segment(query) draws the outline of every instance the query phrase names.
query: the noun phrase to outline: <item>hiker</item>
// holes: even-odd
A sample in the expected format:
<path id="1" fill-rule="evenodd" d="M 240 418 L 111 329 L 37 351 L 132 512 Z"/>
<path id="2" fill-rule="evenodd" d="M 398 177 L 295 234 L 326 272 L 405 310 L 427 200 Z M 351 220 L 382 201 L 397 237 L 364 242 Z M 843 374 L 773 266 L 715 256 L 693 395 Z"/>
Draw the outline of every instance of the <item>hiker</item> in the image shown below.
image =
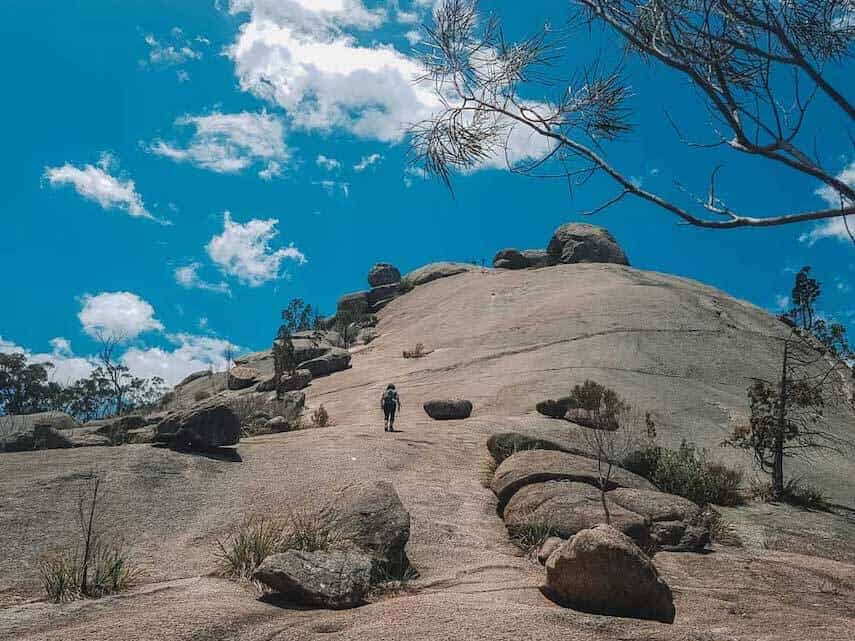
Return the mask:
<path id="1" fill-rule="evenodd" d="M 384 414 L 384 431 L 390 432 L 394 432 L 394 423 L 396 412 L 400 410 L 401 404 L 399 397 L 394 384 L 389 384 L 386 389 L 381 398 L 381 404 Z"/>

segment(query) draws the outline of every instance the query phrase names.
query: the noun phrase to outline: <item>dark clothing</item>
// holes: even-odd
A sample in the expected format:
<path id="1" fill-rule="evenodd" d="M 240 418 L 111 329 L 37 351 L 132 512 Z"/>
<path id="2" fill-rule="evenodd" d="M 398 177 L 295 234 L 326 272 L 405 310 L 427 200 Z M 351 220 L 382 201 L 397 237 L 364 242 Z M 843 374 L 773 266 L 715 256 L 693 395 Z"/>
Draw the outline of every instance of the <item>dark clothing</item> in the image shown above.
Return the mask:
<path id="1" fill-rule="evenodd" d="M 397 408 L 397 404 L 388 402 L 383 404 L 384 418 L 390 425 L 394 423 L 395 416 Z"/>

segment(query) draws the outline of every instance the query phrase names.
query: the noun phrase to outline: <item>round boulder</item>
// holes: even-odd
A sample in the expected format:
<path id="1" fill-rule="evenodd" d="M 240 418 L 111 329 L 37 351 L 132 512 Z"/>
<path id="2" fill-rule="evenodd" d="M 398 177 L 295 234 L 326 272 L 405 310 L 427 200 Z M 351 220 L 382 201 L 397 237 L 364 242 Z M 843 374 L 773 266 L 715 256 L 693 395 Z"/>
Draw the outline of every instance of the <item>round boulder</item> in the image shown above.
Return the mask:
<path id="1" fill-rule="evenodd" d="M 552 536 L 545 540 L 537 551 L 537 557 L 539 562 L 544 565 L 555 550 L 565 543 L 565 540 L 559 537 Z"/>
<path id="2" fill-rule="evenodd" d="M 356 607 L 363 603 L 371 585 L 372 560 L 368 555 L 355 551 L 308 552 L 297 550 L 289 550 L 285 553 L 268 556 L 252 575 L 254 579 L 280 593 L 286 598 L 298 604 L 333 609 L 344 609 Z"/>
<path id="3" fill-rule="evenodd" d="M 653 563 L 631 539 L 608 525 L 599 525 L 593 528 L 581 531 L 552 554 L 546 563 L 548 592 L 559 604 L 585 612 L 650 620 L 673 624 L 675 611 L 671 589 L 661 577 Z"/>
<path id="4" fill-rule="evenodd" d="M 499 269 L 505 269 L 518 270 L 528 268 L 528 261 L 520 251 L 515 249 L 503 249 L 496 254 L 493 260 L 493 267 Z"/>
<path id="5" fill-rule="evenodd" d="M 279 393 L 289 392 L 302 390 L 310 384 L 313 377 L 312 372 L 308 369 L 299 369 L 292 374 L 283 374 L 280 378 L 276 388 Z"/>
<path id="6" fill-rule="evenodd" d="M 368 276 L 368 281 L 371 287 L 375 288 L 399 283 L 401 279 L 400 271 L 392 265 L 387 263 L 377 263 L 370 270 Z"/>
<path id="7" fill-rule="evenodd" d="M 256 383 L 260 376 L 260 371 L 252 367 L 244 366 L 232 367 L 229 372 L 228 381 L 228 388 L 231 390 L 241 390 L 249 387 Z"/>
<path id="8" fill-rule="evenodd" d="M 155 437 L 157 441 L 169 443 L 177 449 L 201 451 L 238 444 L 240 437 L 240 419 L 230 407 L 221 401 L 214 401 L 185 410 L 171 412 L 157 425 Z"/>
<path id="9" fill-rule="evenodd" d="M 426 413 L 432 418 L 436 420 L 458 420 L 467 418 L 472 414 L 473 406 L 469 400 L 434 400 L 426 402 L 423 406 Z"/>
<path id="10" fill-rule="evenodd" d="M 606 229 L 589 224 L 579 223 L 568 223 L 556 229 L 549 243 L 547 250 L 551 262 L 567 264 L 582 263 L 612 263 L 624 265 L 629 265 L 629 261 L 620 246 Z"/>

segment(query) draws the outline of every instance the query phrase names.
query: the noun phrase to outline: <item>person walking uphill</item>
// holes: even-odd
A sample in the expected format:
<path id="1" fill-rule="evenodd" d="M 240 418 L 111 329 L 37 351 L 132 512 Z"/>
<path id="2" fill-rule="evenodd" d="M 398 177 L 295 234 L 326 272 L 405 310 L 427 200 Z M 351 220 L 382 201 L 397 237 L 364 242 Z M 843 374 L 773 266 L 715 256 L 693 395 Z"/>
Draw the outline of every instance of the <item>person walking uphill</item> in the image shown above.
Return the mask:
<path id="1" fill-rule="evenodd" d="M 394 432 L 394 423 L 396 412 L 400 410 L 401 404 L 399 397 L 394 384 L 389 384 L 381 397 L 381 404 L 384 414 L 384 431 L 390 432 Z"/>

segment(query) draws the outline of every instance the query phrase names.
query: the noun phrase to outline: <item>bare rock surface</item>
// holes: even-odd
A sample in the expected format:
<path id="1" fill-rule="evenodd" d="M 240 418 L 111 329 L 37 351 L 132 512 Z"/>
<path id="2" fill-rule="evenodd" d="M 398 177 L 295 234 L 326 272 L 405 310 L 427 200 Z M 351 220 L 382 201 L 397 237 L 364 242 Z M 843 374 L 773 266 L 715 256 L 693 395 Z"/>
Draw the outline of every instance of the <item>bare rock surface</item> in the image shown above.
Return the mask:
<path id="1" fill-rule="evenodd" d="M 541 594 L 545 569 L 518 554 L 495 510 L 495 496 L 479 484 L 479 464 L 487 455 L 485 441 L 496 432 L 517 432 L 581 448 L 582 428 L 535 414 L 535 404 L 546 398 L 560 398 L 588 377 L 617 390 L 635 406 L 652 411 L 661 445 L 672 448 L 689 439 L 731 465 L 750 469 L 747 455 L 718 445 L 746 411 L 746 379 L 774 378 L 779 369 L 778 339 L 789 330 L 765 311 L 695 281 L 609 264 L 575 264 L 532 270 L 463 273 L 424 284 L 393 301 L 378 315 L 382 339 L 353 351 L 353 368 L 314 381 L 305 391 L 309 406 L 323 404 L 336 421 L 334 427 L 244 438 L 237 449 L 241 460 L 181 453 L 148 445 L 6 453 L 0 467 L 0 639 L 20 641 L 199 641 L 432 640 L 526 641 L 643 639 L 650 641 L 761 639 L 837 641 L 851 637 L 855 616 L 855 519 L 770 504 L 722 511 L 744 547 L 716 545 L 711 555 L 657 553 L 655 567 L 672 588 L 677 614 L 674 624 L 589 615 L 560 607 Z M 245 586 L 212 576 L 214 541 L 227 537 L 246 517 L 287 513 L 289 507 L 334 500 L 343 480 L 391 482 L 412 519 L 407 554 L 420 575 L 408 590 L 348 611 L 303 610 L 261 600 Z M 41 596 L 38 561 L 46 551 L 77 542 L 76 503 L 83 476 L 95 469 L 106 475 L 102 514 L 106 534 L 124 535 L 130 552 L 146 571 L 140 586 L 120 597 L 58 605 L 27 601 Z M 832 456 L 806 465 L 788 461 L 790 472 L 824 488 L 836 503 L 852 504 L 853 461 Z M 470 420 L 437 426 L 420 408 L 427 399 L 462 397 L 472 400 L 479 410 Z M 383 433 L 378 399 L 389 381 L 397 384 L 404 408 L 393 434 Z M 400 354 L 420 341 L 435 351 L 426 359 L 402 359 Z M 855 436 L 852 415 L 828 412 L 841 433 Z M 192 402 L 192 386 L 211 387 L 212 380 L 204 376 L 181 393 Z"/>
<path id="2" fill-rule="evenodd" d="M 671 624 L 675 618 L 675 607 L 672 591 L 652 562 L 629 537 L 606 525 L 599 525 L 581 532 L 551 555 L 546 564 L 547 574 L 547 589 L 556 600 L 572 608 L 594 613 L 653 620 Z"/>
<path id="3" fill-rule="evenodd" d="M 427 265 L 412 271 L 405 275 L 401 282 L 405 289 L 426 284 L 433 281 L 446 278 L 468 272 L 482 273 L 487 271 L 485 269 L 468 263 L 450 262 L 440 262 Z"/>
<path id="4" fill-rule="evenodd" d="M 657 491 L 629 488 L 618 488 L 608 494 L 610 500 L 624 508 L 643 516 L 651 521 L 690 521 L 696 518 L 700 513 L 700 507 L 690 500 L 683 497 Z"/>

